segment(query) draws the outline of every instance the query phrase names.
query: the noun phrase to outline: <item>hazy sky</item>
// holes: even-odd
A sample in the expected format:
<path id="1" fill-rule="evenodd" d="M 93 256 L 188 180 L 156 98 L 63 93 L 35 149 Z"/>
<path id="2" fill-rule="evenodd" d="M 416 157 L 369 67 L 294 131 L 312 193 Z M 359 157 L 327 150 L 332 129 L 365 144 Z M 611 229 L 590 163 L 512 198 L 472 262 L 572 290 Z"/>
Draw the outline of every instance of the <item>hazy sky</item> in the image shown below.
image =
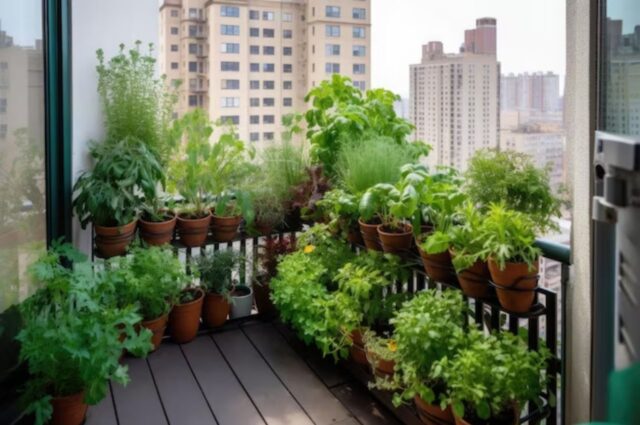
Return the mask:
<path id="1" fill-rule="evenodd" d="M 409 65 L 420 61 L 422 43 L 436 40 L 443 41 L 445 52 L 457 52 L 464 38 L 464 30 L 474 28 L 476 18 L 487 16 L 497 18 L 498 46 L 498 56 L 503 72 L 552 71 L 565 76 L 565 2 L 561 0 L 372 0 L 372 83 L 374 87 L 384 87 L 406 97 L 409 91 Z"/>

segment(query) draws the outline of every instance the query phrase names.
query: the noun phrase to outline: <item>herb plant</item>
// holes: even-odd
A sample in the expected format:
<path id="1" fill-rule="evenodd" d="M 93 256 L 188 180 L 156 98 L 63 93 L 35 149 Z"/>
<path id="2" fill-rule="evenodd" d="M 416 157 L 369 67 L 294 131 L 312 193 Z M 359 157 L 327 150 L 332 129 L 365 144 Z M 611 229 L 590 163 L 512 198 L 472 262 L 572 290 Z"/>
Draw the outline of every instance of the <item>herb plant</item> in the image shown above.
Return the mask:
<path id="1" fill-rule="evenodd" d="M 238 252 L 229 249 L 227 250 L 221 250 L 208 253 L 198 258 L 197 266 L 200 276 L 200 283 L 202 288 L 208 293 L 213 293 L 229 297 L 232 289 L 236 282 L 233 277 L 233 273 L 241 267 L 244 267 L 244 257 Z"/>
<path id="2" fill-rule="evenodd" d="M 345 238 L 350 231 L 358 231 L 359 205 L 359 201 L 358 197 L 347 192 L 341 189 L 333 189 L 324 194 L 324 198 L 317 202 L 317 205 L 320 210 L 323 217 L 329 220 L 329 225 L 332 230 Z"/>

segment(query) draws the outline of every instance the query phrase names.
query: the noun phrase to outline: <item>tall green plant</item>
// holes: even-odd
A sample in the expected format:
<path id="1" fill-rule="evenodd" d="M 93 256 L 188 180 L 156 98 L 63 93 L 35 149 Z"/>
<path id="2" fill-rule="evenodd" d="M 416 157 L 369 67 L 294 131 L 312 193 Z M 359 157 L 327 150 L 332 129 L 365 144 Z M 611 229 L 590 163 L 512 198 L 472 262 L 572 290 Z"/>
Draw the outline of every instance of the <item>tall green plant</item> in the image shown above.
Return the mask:
<path id="1" fill-rule="evenodd" d="M 239 252 L 229 249 L 227 250 L 220 250 L 205 254 L 198 259 L 197 266 L 200 276 L 200 285 L 208 292 L 223 295 L 229 298 L 229 294 L 236 282 L 233 277 L 234 272 L 245 266 L 245 259 Z"/>

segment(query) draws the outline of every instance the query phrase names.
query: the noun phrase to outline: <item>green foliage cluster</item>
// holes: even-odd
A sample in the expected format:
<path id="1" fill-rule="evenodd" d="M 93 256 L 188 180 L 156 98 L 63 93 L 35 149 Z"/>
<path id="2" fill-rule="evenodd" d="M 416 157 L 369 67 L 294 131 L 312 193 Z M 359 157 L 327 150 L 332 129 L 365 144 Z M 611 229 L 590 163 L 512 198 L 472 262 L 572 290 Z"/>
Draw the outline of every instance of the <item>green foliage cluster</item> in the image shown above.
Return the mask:
<path id="1" fill-rule="evenodd" d="M 245 259 L 240 253 L 231 249 L 226 250 L 220 250 L 206 253 L 198 258 L 197 266 L 200 276 L 200 286 L 208 293 L 213 293 L 222 295 L 228 298 L 233 287 L 237 282 L 234 280 L 233 275 L 237 270 L 245 265 Z"/>
<path id="2" fill-rule="evenodd" d="M 552 219 L 560 215 L 561 200 L 553 191 L 549 184 L 549 168 L 540 169 L 536 167 L 530 156 L 513 151 L 479 150 L 474 155 L 469 162 L 469 166 L 466 175 L 466 191 L 473 202 L 487 210 L 492 203 L 503 202 L 507 208 L 529 215 L 538 230 L 543 231 L 554 230 L 557 226 Z"/>
<path id="3" fill-rule="evenodd" d="M 114 296 L 116 304 L 123 307 L 133 305 L 137 306 L 144 320 L 152 320 L 168 313 L 172 307 L 177 301 L 181 291 L 190 284 L 190 279 L 185 270 L 184 265 L 173 253 L 170 248 L 162 247 L 134 247 L 126 257 L 116 257 L 109 260 L 110 269 L 105 278 L 110 282 L 114 289 Z"/>
<path id="4" fill-rule="evenodd" d="M 467 201 L 459 210 L 459 214 L 460 222 L 449 229 L 448 236 L 450 241 L 448 246 L 454 251 L 453 264 L 458 273 L 470 267 L 478 261 L 486 261 L 489 254 L 484 247 L 485 242 L 481 231 L 485 217 L 471 202 Z"/>
<path id="5" fill-rule="evenodd" d="M 359 198 L 342 189 L 334 189 L 327 192 L 321 200 L 317 204 L 323 216 L 329 220 L 329 226 L 332 231 L 344 237 L 348 235 L 349 231 L 358 231 L 359 205 Z"/>

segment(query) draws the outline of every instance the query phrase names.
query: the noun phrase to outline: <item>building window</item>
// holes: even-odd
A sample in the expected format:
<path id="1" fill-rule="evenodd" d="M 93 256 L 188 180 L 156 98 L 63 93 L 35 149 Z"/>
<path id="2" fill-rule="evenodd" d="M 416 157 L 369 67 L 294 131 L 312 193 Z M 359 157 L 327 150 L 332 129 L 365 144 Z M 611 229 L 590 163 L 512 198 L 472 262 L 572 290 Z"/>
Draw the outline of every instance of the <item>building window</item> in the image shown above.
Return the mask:
<path id="1" fill-rule="evenodd" d="M 257 132 L 251 132 L 250 135 L 250 140 L 251 142 L 255 142 L 259 141 L 259 133 Z"/>
<path id="2" fill-rule="evenodd" d="M 188 11 L 188 17 L 191 19 L 198 19 L 199 15 L 199 10 L 196 8 L 189 8 Z"/>
<path id="3" fill-rule="evenodd" d="M 275 82 L 271 80 L 265 80 L 267 81 L 263 81 L 263 89 L 267 90 L 271 90 L 275 89 Z"/>
<path id="4" fill-rule="evenodd" d="M 188 102 L 190 107 L 198 106 L 198 99 L 197 95 L 189 95 L 188 98 Z"/>
<path id="5" fill-rule="evenodd" d="M 250 106 L 253 107 L 259 107 L 260 103 L 260 99 L 258 98 L 250 98 Z"/>
<path id="6" fill-rule="evenodd" d="M 258 80 L 250 80 L 250 89 L 252 90 L 256 90 L 260 88 L 260 81 Z"/>
<path id="7" fill-rule="evenodd" d="M 366 85 L 365 81 L 354 81 L 353 84 L 356 88 L 358 88 L 363 91 L 366 90 Z"/>
<path id="8" fill-rule="evenodd" d="M 273 115 L 264 115 L 263 118 L 263 123 L 266 124 L 274 124 L 275 122 L 275 116 Z"/>
<path id="9" fill-rule="evenodd" d="M 283 47 L 283 55 L 286 56 L 291 56 L 292 54 L 292 47 Z"/>
<path id="10" fill-rule="evenodd" d="M 239 107 L 240 105 L 240 98 L 238 97 L 222 97 L 221 100 L 221 107 L 224 108 L 232 108 Z"/>
<path id="11" fill-rule="evenodd" d="M 292 37 L 292 30 L 288 29 L 284 29 L 283 32 L 283 38 L 286 39 L 291 39 Z"/>
<path id="12" fill-rule="evenodd" d="M 221 24 L 221 34 L 224 35 L 230 35 L 235 36 L 240 35 L 240 29 L 239 25 L 227 25 L 223 24 L 222 26 Z"/>
<path id="13" fill-rule="evenodd" d="M 328 73 L 340 73 L 340 64 L 338 63 L 326 63 L 325 66 L 325 72 Z"/>
<path id="14" fill-rule="evenodd" d="M 250 54 L 254 55 L 258 55 L 260 52 L 260 46 L 256 45 L 251 45 L 250 48 Z"/>
<path id="15" fill-rule="evenodd" d="M 353 56 L 358 57 L 364 57 L 366 54 L 366 47 L 362 45 L 354 45 L 353 48 Z"/>
<path id="16" fill-rule="evenodd" d="M 270 141 L 274 140 L 274 133 L 272 132 L 264 132 L 263 135 L 263 139 L 266 141 Z"/>
<path id="17" fill-rule="evenodd" d="M 271 63 L 264 63 L 262 68 L 263 70 L 263 72 L 275 72 L 275 64 Z"/>
<path id="18" fill-rule="evenodd" d="M 286 98 L 283 98 L 283 106 L 286 107 L 291 107 L 293 103 L 292 98 L 288 97 L 284 97 Z"/>
<path id="19" fill-rule="evenodd" d="M 263 37 L 268 38 L 273 38 L 275 35 L 275 31 L 274 29 L 264 28 L 263 31 Z"/>
<path id="20" fill-rule="evenodd" d="M 179 17 L 179 11 L 176 9 L 172 9 L 170 14 L 172 18 L 173 17 Z"/>
<path id="21" fill-rule="evenodd" d="M 266 55 L 274 55 L 275 53 L 275 48 L 272 46 L 263 46 L 263 54 Z"/>
<path id="22" fill-rule="evenodd" d="M 194 61 L 190 61 L 188 64 L 188 71 L 191 72 L 197 72 L 198 70 L 198 63 Z"/>
<path id="23" fill-rule="evenodd" d="M 180 67 L 179 66 L 178 62 L 171 62 L 171 68 L 172 70 L 176 70 Z"/>
<path id="24" fill-rule="evenodd" d="M 275 105 L 275 99 L 273 98 L 263 98 L 262 105 L 268 107 L 276 106 Z"/>
<path id="25" fill-rule="evenodd" d="M 260 116 L 258 115 L 251 115 L 250 118 L 250 124 L 259 124 L 260 122 Z"/>
<path id="26" fill-rule="evenodd" d="M 250 72 L 260 72 L 260 67 L 259 63 L 250 63 Z"/>
<path id="27" fill-rule="evenodd" d="M 229 115 L 227 116 L 222 116 L 220 117 L 220 121 L 224 124 L 230 124 L 237 125 L 241 122 L 238 115 Z"/>
<path id="28" fill-rule="evenodd" d="M 178 52 L 178 45 L 176 44 L 172 44 L 170 47 L 171 52 Z"/>
<path id="29" fill-rule="evenodd" d="M 338 25 L 326 25 L 325 28 L 326 36 L 329 37 L 340 37 L 340 26 Z"/>
<path id="30" fill-rule="evenodd" d="M 353 38 L 365 38 L 366 36 L 366 31 L 364 27 L 353 27 Z"/>
<path id="31" fill-rule="evenodd" d="M 353 74 L 365 74 L 365 65 L 363 64 L 354 64 L 353 67 Z"/>
<path id="32" fill-rule="evenodd" d="M 353 13 L 352 15 L 353 19 L 357 19 L 362 20 L 366 19 L 366 9 L 362 8 L 353 8 Z"/>
<path id="33" fill-rule="evenodd" d="M 283 81 L 283 89 L 287 90 L 291 90 L 292 88 L 292 81 Z"/>
<path id="34" fill-rule="evenodd" d="M 236 54 L 240 53 L 240 44 L 238 43 L 222 43 L 221 46 L 221 52 L 224 53 L 231 53 Z"/>
<path id="35" fill-rule="evenodd" d="M 340 7 L 336 6 L 326 6 L 325 11 L 326 17 L 335 18 L 339 18 L 340 16 Z"/>
<path id="36" fill-rule="evenodd" d="M 293 18 L 293 17 L 292 13 L 284 12 L 282 14 L 282 21 L 285 22 L 292 22 Z"/>
<path id="37" fill-rule="evenodd" d="M 198 52 L 198 44 L 194 43 L 189 43 L 188 48 L 189 54 L 197 54 Z"/>
<path id="38" fill-rule="evenodd" d="M 293 65 L 291 64 L 283 64 L 283 72 L 286 73 L 292 73 L 293 71 Z"/>
<path id="39" fill-rule="evenodd" d="M 1 124 L 0 127 L 0 139 L 5 139 L 7 135 L 8 129 L 8 125 L 6 124 Z"/>
<path id="40" fill-rule="evenodd" d="M 239 71 L 240 67 L 240 63 L 238 62 L 234 62 L 225 61 L 221 62 L 221 71 Z"/>
<path id="41" fill-rule="evenodd" d="M 259 28 L 250 28 L 250 37 L 259 37 L 260 35 Z"/>
<path id="42" fill-rule="evenodd" d="M 226 17 L 239 17 L 240 15 L 239 7 L 231 6 L 221 6 L 221 16 Z"/>
<path id="43" fill-rule="evenodd" d="M 0 98 L 0 113 L 6 113 L 7 109 L 7 99 L 5 98 Z"/>
<path id="44" fill-rule="evenodd" d="M 340 54 L 340 45 L 338 44 L 326 44 L 325 48 L 326 56 L 339 56 Z"/>
<path id="45" fill-rule="evenodd" d="M 240 80 L 234 79 L 226 79 L 222 80 L 222 89 L 225 90 L 236 90 L 240 88 Z"/>
<path id="46" fill-rule="evenodd" d="M 170 31 L 171 35 L 178 35 L 179 33 L 179 28 L 177 27 L 171 27 Z"/>
<path id="47" fill-rule="evenodd" d="M 274 12 L 267 11 L 263 11 L 262 14 L 262 19 L 266 21 L 272 21 L 275 19 L 275 15 Z"/>

